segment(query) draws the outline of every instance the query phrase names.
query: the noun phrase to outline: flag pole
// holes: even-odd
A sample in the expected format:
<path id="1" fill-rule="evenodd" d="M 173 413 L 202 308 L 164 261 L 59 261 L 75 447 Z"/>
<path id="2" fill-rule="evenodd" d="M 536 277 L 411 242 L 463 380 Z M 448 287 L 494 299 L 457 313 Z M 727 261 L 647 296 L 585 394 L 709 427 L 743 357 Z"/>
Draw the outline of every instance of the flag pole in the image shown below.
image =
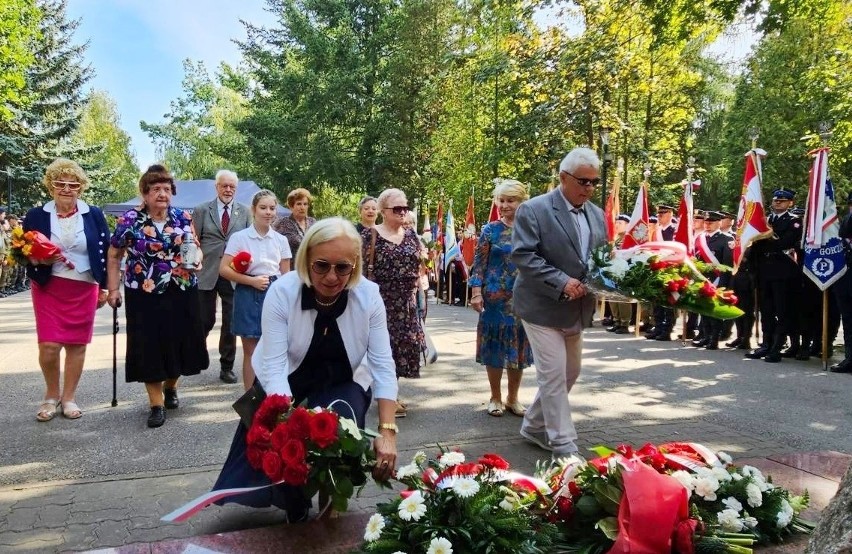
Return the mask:
<path id="1" fill-rule="evenodd" d="M 680 310 L 682 326 L 681 340 L 682 344 L 693 339 L 687 336 L 688 320 L 688 313 L 684 310 Z M 695 160 L 693 156 L 690 156 L 687 161 L 686 171 L 687 177 L 687 181 L 686 186 L 690 187 L 690 194 L 695 190 L 692 187 L 693 179 L 692 179 L 694 171 L 693 165 Z M 691 252 L 691 246 L 688 246 L 688 251 Z M 692 220 L 690 219 L 690 225 Z"/>
<path id="2" fill-rule="evenodd" d="M 757 342 L 757 347 L 760 347 L 762 338 L 760 333 L 761 329 L 761 322 L 759 306 L 759 295 L 757 286 L 753 286 L 753 294 L 754 300 L 753 305 L 754 325 L 752 330 Z M 751 127 L 749 131 L 751 142 L 751 150 L 750 154 L 753 158 L 753 164 L 757 162 L 757 155 L 756 151 L 757 145 L 757 140 L 759 137 L 759 128 L 755 127 Z M 762 191 L 762 171 L 755 165 L 760 190 Z"/>
<path id="3" fill-rule="evenodd" d="M 828 370 L 828 363 L 829 359 L 828 352 L 828 288 L 823 291 L 823 300 L 822 305 L 823 309 L 822 318 L 822 350 L 821 354 L 824 372 Z M 830 129 L 830 125 L 826 122 L 819 123 L 820 134 L 820 138 L 824 147 L 828 147 L 829 140 L 833 133 Z"/>

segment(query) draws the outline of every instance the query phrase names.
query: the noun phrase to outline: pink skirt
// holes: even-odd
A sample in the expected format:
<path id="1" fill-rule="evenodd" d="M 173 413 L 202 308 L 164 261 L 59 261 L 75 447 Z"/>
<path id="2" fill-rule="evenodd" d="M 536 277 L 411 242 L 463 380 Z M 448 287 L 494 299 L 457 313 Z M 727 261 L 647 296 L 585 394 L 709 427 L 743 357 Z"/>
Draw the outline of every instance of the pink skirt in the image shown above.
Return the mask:
<path id="1" fill-rule="evenodd" d="M 88 344 L 92 341 L 94 322 L 99 290 L 98 284 L 52 276 L 44 286 L 32 282 L 32 298 L 36 322 L 38 343 L 53 342 L 63 344 Z"/>

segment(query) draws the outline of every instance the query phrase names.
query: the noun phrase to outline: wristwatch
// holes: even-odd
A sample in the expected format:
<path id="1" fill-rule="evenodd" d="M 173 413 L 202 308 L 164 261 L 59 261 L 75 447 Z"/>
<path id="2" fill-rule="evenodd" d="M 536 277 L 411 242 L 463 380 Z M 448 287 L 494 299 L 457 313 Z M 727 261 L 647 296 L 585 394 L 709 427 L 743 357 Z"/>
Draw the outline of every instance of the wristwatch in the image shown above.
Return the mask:
<path id="1" fill-rule="evenodd" d="M 377 426 L 379 431 L 384 430 L 389 430 L 395 432 L 393 433 L 398 433 L 399 431 L 398 427 L 396 423 L 381 423 Z"/>

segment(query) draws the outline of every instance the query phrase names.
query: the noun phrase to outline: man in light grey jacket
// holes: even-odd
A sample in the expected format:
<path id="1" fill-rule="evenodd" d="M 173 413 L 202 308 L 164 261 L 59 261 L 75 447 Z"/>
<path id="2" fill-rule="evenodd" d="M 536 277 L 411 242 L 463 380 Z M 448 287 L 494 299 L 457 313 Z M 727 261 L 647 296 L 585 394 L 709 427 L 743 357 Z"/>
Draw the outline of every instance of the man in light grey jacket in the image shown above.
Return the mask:
<path id="1" fill-rule="evenodd" d="M 595 299 L 583 283 L 591 250 L 607 242 L 602 209 L 589 202 L 599 183 L 599 160 L 593 149 L 575 148 L 560 162 L 560 186 L 549 193 L 534 198 L 518 206 L 513 231 L 513 247 L 512 258 L 519 271 L 514 287 L 513 298 L 514 312 L 521 318 L 532 348 L 535 362 L 538 391 L 524 418 L 520 432 L 523 437 L 544 449 L 552 451 L 554 459 L 577 453 L 577 434 L 572 420 L 569 394 L 581 370 L 583 328 L 590 326 L 595 309 Z"/>
<path id="2" fill-rule="evenodd" d="M 227 383 L 237 383 L 237 378 L 233 371 L 236 348 L 236 338 L 231 332 L 231 318 L 233 310 L 233 285 L 219 275 L 219 269 L 228 239 L 233 234 L 248 227 L 251 222 L 250 211 L 248 207 L 235 201 L 238 180 L 237 173 L 223 169 L 217 172 L 215 178 L 217 198 L 194 207 L 193 222 L 203 254 L 203 265 L 198 274 L 198 285 L 201 302 L 201 316 L 207 335 L 211 331 L 216 321 L 217 296 L 221 299 L 222 309 L 222 322 L 218 347 L 220 356 L 220 379 Z"/>

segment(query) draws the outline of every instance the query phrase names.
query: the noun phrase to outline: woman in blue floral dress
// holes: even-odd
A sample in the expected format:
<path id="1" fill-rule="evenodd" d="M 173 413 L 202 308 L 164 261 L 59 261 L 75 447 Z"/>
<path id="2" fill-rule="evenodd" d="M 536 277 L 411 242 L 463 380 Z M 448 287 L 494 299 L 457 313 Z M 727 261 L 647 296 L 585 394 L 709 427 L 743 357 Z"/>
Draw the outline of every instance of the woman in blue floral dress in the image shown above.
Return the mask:
<path id="1" fill-rule="evenodd" d="M 178 409 L 177 383 L 180 376 L 197 374 L 209 365 L 204 330 L 201 323 L 196 271 L 200 263 L 189 269 L 182 267 L 181 247 L 188 233 L 193 233 L 190 213 L 171 206 L 171 198 L 176 192 L 173 178 L 166 168 L 160 165 L 152 165 L 142 176 L 138 183 L 144 206 L 128 211 L 118 218 L 116 228 L 110 240 L 107 268 L 109 305 L 116 307 L 122 304 L 119 282 L 123 282 L 126 299 L 127 338 L 126 355 L 126 382 L 145 382 L 151 411 L 147 423 L 148 427 L 160 427 L 165 421 L 165 408 Z M 122 280 L 121 261 L 127 255 Z"/>
<path id="2" fill-rule="evenodd" d="M 517 270 L 510 257 L 512 246 L 512 227 L 516 210 L 519 204 L 527 199 L 526 189 L 519 181 L 504 180 L 495 187 L 493 196 L 500 213 L 500 219 L 485 225 L 477 243 L 469 284 L 472 288 L 471 306 L 480 313 L 477 329 L 476 362 L 485 364 L 491 391 L 491 396 L 487 410 L 489 415 L 501 417 L 505 409 L 518 416 L 523 416 L 526 410 L 517 397 L 522 377 L 522 370 L 532 364 L 532 351 L 520 319 L 513 314 L 512 297 Z M 501 382 L 504 367 L 508 374 L 508 391 L 505 405 L 502 400 Z"/>
<path id="3" fill-rule="evenodd" d="M 420 378 L 420 360 L 425 347 L 425 337 L 418 317 L 415 293 L 419 280 L 419 271 L 423 258 L 423 252 L 419 238 L 413 230 L 404 228 L 405 217 L 409 210 L 406 197 L 400 189 L 385 189 L 377 199 L 382 216 L 382 223 L 362 231 L 362 237 L 365 275 L 379 285 L 381 296 L 385 304 L 393 358 L 396 366 L 397 377 Z M 404 417 L 407 413 L 407 406 L 397 401 L 396 417 Z M 375 247 L 371 246 L 375 232 Z"/>

